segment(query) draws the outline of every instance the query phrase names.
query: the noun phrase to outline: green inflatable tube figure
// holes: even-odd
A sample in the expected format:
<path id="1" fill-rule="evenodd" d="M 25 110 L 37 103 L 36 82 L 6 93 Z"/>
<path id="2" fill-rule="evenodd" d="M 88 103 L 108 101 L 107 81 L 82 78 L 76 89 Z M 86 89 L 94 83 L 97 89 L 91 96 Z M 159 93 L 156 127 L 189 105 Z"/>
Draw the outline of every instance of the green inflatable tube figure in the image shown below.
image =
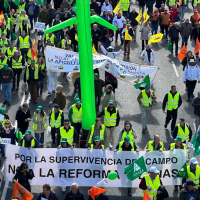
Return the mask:
<path id="1" fill-rule="evenodd" d="M 44 31 L 45 34 L 59 30 L 69 26 L 75 24 L 77 25 L 78 33 L 78 43 L 79 55 L 80 69 L 81 91 L 82 110 L 83 114 L 82 119 L 82 128 L 85 130 L 90 130 L 90 128 L 95 122 L 96 115 L 95 104 L 94 82 L 93 63 L 92 51 L 91 32 L 91 24 L 96 22 L 106 27 L 115 31 L 117 30 L 117 28 L 101 18 L 98 15 L 90 16 L 90 0 L 76 0 L 76 18 L 72 18 L 68 20 L 50 28 Z"/>

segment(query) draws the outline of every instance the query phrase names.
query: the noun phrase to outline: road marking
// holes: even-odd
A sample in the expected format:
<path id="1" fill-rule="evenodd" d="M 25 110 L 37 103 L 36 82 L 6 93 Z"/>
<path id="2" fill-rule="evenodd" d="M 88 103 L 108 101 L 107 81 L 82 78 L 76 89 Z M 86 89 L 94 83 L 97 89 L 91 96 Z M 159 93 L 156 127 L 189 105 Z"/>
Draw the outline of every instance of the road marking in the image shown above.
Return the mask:
<path id="1" fill-rule="evenodd" d="M 194 122 L 193 125 L 196 133 L 197 129 L 196 128 L 196 124 Z"/>
<path id="2" fill-rule="evenodd" d="M 179 77 L 179 76 L 176 66 L 172 60 L 171 63 L 174 69 L 176 76 Z"/>
<path id="3" fill-rule="evenodd" d="M 1 199 L 6 199 L 7 189 L 8 189 L 9 181 L 6 180 L 5 183 L 2 194 Z M 20 105 L 20 106 L 25 102 L 25 98 L 26 98 L 25 92 L 24 92 Z M 30 97 L 31 97 L 30 93 L 28 93 L 27 102 L 29 104 Z M 17 131 L 17 122 L 15 119 L 15 123 L 14 126 Z M 4 164 L 2 169 L 3 171 L 4 168 Z"/>

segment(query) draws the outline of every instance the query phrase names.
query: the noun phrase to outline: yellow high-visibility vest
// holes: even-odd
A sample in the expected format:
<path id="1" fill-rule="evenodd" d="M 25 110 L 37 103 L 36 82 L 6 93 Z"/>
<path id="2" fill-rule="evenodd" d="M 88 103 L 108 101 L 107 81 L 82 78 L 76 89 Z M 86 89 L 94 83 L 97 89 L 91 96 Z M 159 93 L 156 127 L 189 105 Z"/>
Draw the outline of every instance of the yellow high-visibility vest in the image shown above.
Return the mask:
<path id="1" fill-rule="evenodd" d="M 35 145 L 35 140 L 36 139 L 32 138 L 31 143 L 31 144 L 32 149 Z M 23 139 L 22 143 L 22 147 L 25 147 L 25 139 Z"/>
<path id="2" fill-rule="evenodd" d="M 130 3 L 130 0 L 120 0 L 120 4 L 122 12 L 123 11 L 128 11 Z"/>
<path id="3" fill-rule="evenodd" d="M 133 130 L 130 130 L 128 133 L 128 135 L 126 131 L 124 131 L 122 135 L 121 142 L 124 142 L 124 138 L 127 136 L 129 136 L 129 137 L 132 143 L 134 140 Z"/>
<path id="4" fill-rule="evenodd" d="M 174 0 L 169 0 L 169 7 L 171 7 L 176 4 L 176 1 Z"/>
<path id="5" fill-rule="evenodd" d="M 104 116 L 104 125 L 108 127 L 112 127 L 116 126 L 117 115 L 118 109 L 116 108 L 115 107 L 116 111 L 115 113 L 112 113 L 111 117 L 110 114 L 107 110 L 107 106 L 104 110 L 105 115 Z"/>
<path id="6" fill-rule="evenodd" d="M 94 147 L 94 145 L 92 143 L 90 146 L 90 149 L 93 149 Z M 101 144 L 102 149 L 104 149 L 104 145 Z"/>
<path id="7" fill-rule="evenodd" d="M 17 21 L 17 18 L 13 17 L 13 15 L 10 16 L 11 20 L 11 23 L 14 25 L 16 25 Z M 16 16 L 15 13 L 14 15 Z"/>
<path id="8" fill-rule="evenodd" d="M 34 78 L 36 81 L 39 77 L 39 73 L 38 75 L 39 72 L 38 67 L 36 64 L 35 67 Z M 26 80 L 29 80 L 29 67 L 27 67 L 26 72 Z"/>
<path id="9" fill-rule="evenodd" d="M 179 93 L 176 93 L 174 96 L 174 98 L 170 92 L 168 94 L 168 100 L 166 105 L 166 109 L 170 111 L 174 110 L 172 109 L 177 109 L 178 107 L 179 95 L 180 97 Z"/>
<path id="10" fill-rule="evenodd" d="M 175 150 L 175 143 L 171 143 L 170 145 L 170 149 L 174 148 Z M 184 151 L 185 150 L 187 150 L 187 149 L 186 145 L 182 143 Z"/>
<path id="11" fill-rule="evenodd" d="M 145 107 L 149 107 L 149 104 L 151 107 L 152 101 L 152 97 L 148 97 L 145 90 L 146 89 L 142 90 L 142 99 L 140 99 L 142 103 Z M 150 90 L 150 93 L 153 94 L 153 90 Z"/>
<path id="12" fill-rule="evenodd" d="M 11 20 L 10 18 L 7 18 L 7 23 L 5 19 L 4 20 L 4 24 L 5 24 L 7 29 L 10 30 L 10 26 Z"/>
<path id="13" fill-rule="evenodd" d="M 46 33 L 46 42 L 49 38 L 51 42 L 54 46 L 54 41 L 55 35 L 53 33 L 50 38 L 48 33 L 47 35 Z"/>
<path id="14" fill-rule="evenodd" d="M 12 60 L 12 68 L 14 69 L 18 69 L 22 68 L 22 56 L 19 56 L 18 61 L 16 61 L 13 57 Z"/>
<path id="15" fill-rule="evenodd" d="M 20 48 L 21 49 L 25 48 L 28 49 L 30 48 L 29 37 L 28 35 L 23 38 L 22 36 L 19 36 L 19 40 Z"/>
<path id="16" fill-rule="evenodd" d="M 67 138 L 67 142 L 71 145 L 73 145 L 73 141 L 74 131 L 74 127 L 73 126 L 69 126 L 72 128 L 67 131 L 66 130 L 64 127 L 61 127 L 60 130 L 60 137 L 61 135 L 60 141 L 61 143 L 62 138 Z"/>
<path id="17" fill-rule="evenodd" d="M 2 52 L 6 53 L 6 51 L 8 48 L 9 47 L 3 46 L 3 44 L 8 45 L 8 39 L 5 39 L 4 42 L 2 38 L 0 41 L 0 46 L 2 46 L 1 51 L 4 51 Z"/>
<path id="18" fill-rule="evenodd" d="M 14 51 L 17 50 L 16 46 L 15 48 L 14 46 L 12 52 L 10 48 L 10 46 L 7 50 L 8 58 L 9 59 L 14 55 Z"/>
<path id="19" fill-rule="evenodd" d="M 161 184 L 160 181 L 159 175 L 157 175 L 153 182 L 152 182 L 151 178 L 149 174 L 148 174 L 144 175 L 144 176 L 146 184 L 147 187 L 151 187 L 152 189 L 151 191 L 147 190 L 143 190 L 143 195 L 144 197 L 144 193 L 147 192 L 147 193 L 152 200 L 156 200 L 157 198 L 157 191 Z"/>
<path id="20" fill-rule="evenodd" d="M 102 123 L 101 127 L 102 127 L 100 131 L 100 139 L 101 141 L 105 139 L 104 138 L 105 127 Z M 92 143 L 92 138 L 94 133 L 94 129 L 95 125 L 92 125 L 91 130 L 90 136 L 88 142 L 88 143 Z"/>
<path id="21" fill-rule="evenodd" d="M 61 116 L 62 112 L 63 111 L 59 110 L 59 114 L 57 119 L 55 121 L 55 112 L 53 108 L 52 111 L 50 122 L 50 125 L 52 128 L 56 127 L 54 128 L 60 128 L 61 126 Z"/>
<path id="22" fill-rule="evenodd" d="M 195 174 L 190 171 L 190 166 L 191 165 L 187 166 L 188 179 L 193 181 L 196 185 L 195 188 L 198 189 L 199 184 L 200 172 L 200 168 L 198 164 L 196 167 L 196 169 Z"/>
<path id="23" fill-rule="evenodd" d="M 22 10 L 25 10 L 25 7 L 26 3 L 23 3 L 21 6 L 21 3 L 18 7 L 17 12 L 18 13 L 20 14 Z"/>
<path id="24" fill-rule="evenodd" d="M 4 67 L 4 64 L 7 64 L 7 59 L 8 59 L 6 55 L 3 60 L 3 62 L 0 57 L 0 69 Z"/>
<path id="25" fill-rule="evenodd" d="M 152 140 L 153 141 L 149 141 L 148 144 L 148 149 L 151 151 L 153 151 L 153 145 L 152 145 L 154 141 Z M 163 150 L 164 149 L 164 145 L 163 142 L 160 142 L 161 147 L 160 150 Z"/>
<path id="26" fill-rule="evenodd" d="M 23 16 L 20 15 L 22 14 L 18 15 L 19 21 L 20 19 L 19 26 L 19 28 L 22 24 L 23 20 L 25 20 L 28 16 L 27 15 Z"/>
<path id="27" fill-rule="evenodd" d="M 34 123 L 33 126 L 33 130 L 35 130 L 36 132 L 37 128 L 37 124 L 38 123 Z M 38 113 L 34 112 L 35 117 L 35 121 L 37 122 L 38 120 L 37 114 Z M 45 115 L 46 113 L 44 111 L 43 123 L 45 120 Z M 44 124 L 44 129 L 46 129 L 46 124 L 42 123 Z"/>
<path id="28" fill-rule="evenodd" d="M 26 27 L 27 31 L 26 29 L 27 33 L 27 35 L 31 36 L 29 34 L 29 26 L 27 24 Z M 23 28 L 22 25 L 20 27 L 22 33 Z"/>
<path id="29" fill-rule="evenodd" d="M 72 116 L 72 120 L 74 123 L 78 123 L 82 122 L 82 103 L 80 108 L 78 111 L 78 107 L 77 109 L 76 104 L 73 104 L 72 107 L 72 113 L 73 111 Z"/>
<path id="30" fill-rule="evenodd" d="M 1 123 L 3 124 L 1 125 L 4 125 L 6 120 L 7 120 L 5 117 L 4 119 Z"/>
<path id="31" fill-rule="evenodd" d="M 0 29 L 0 38 L 4 32 L 5 36 L 7 36 L 7 26 L 4 30 L 3 32 L 1 28 Z"/>
<path id="32" fill-rule="evenodd" d="M 185 125 L 185 133 L 183 130 L 181 126 L 179 125 L 181 124 L 176 125 L 178 126 L 178 131 L 177 136 L 180 136 L 182 139 L 182 141 L 188 141 L 189 139 L 189 130 L 188 126 L 189 126 L 186 122 Z"/>
<path id="33" fill-rule="evenodd" d="M 119 144 L 119 148 L 118 151 L 122 151 L 122 147 L 124 142 L 120 142 Z M 131 151 L 134 151 L 134 146 L 132 142 L 130 143 L 132 147 Z"/>

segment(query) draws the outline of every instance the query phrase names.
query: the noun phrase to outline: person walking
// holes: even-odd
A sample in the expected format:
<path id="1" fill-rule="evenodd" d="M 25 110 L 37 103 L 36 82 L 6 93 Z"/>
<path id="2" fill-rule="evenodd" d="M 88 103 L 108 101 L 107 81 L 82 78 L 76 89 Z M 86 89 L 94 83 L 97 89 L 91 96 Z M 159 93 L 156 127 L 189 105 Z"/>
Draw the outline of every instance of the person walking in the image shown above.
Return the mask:
<path id="1" fill-rule="evenodd" d="M 190 59 L 194 59 L 195 60 L 193 53 L 191 51 L 187 51 L 187 53 L 185 57 L 184 57 L 182 61 L 183 69 L 184 72 L 185 68 L 189 63 Z M 187 85 L 186 88 L 187 90 Z"/>
<path id="2" fill-rule="evenodd" d="M 140 109 L 142 113 L 142 133 L 146 133 L 145 132 L 147 129 L 147 125 L 146 127 L 147 121 L 147 120 L 152 109 L 152 101 L 156 99 L 156 97 L 153 91 L 154 90 L 150 90 L 150 86 L 148 85 L 146 85 L 144 90 L 141 91 L 137 98 L 137 100 L 139 104 Z"/>
<path id="3" fill-rule="evenodd" d="M 194 94 L 193 93 L 197 82 L 197 80 L 199 84 L 200 82 L 200 70 L 198 65 L 196 65 L 196 61 L 194 59 L 190 59 L 189 63 L 185 68 L 183 76 L 183 81 L 186 85 L 188 89 L 188 97 L 187 101 L 190 101 L 190 97 L 194 97 Z"/>
<path id="4" fill-rule="evenodd" d="M 28 84 L 29 91 L 31 95 L 31 97 L 30 101 L 34 101 L 35 104 L 37 104 L 37 90 L 38 80 L 40 83 L 41 79 L 41 74 L 39 70 L 38 65 L 35 64 L 35 60 L 31 60 L 31 65 L 27 66 L 26 70 L 24 74 L 24 82 L 27 82 Z"/>
<path id="5" fill-rule="evenodd" d="M 5 54 L 7 50 L 10 45 L 10 42 L 8 38 L 7 40 L 5 33 L 2 33 L 2 35 L 0 41 L 0 46 L 1 52 L 2 50 Z"/>
<path id="6" fill-rule="evenodd" d="M 46 28 L 49 23 L 49 13 L 46 8 L 47 7 L 43 5 L 42 9 L 39 14 L 38 19 L 39 22 L 45 23 L 45 30 Z"/>
<path id="7" fill-rule="evenodd" d="M 38 97 L 42 95 L 43 89 L 44 80 L 47 75 L 47 71 L 44 59 L 45 58 L 42 57 L 38 58 L 37 63 L 37 65 L 38 65 L 41 76 L 41 80 L 42 81 L 38 82 L 37 89 L 37 95 Z"/>
<path id="8" fill-rule="evenodd" d="M 26 189 L 30 192 L 31 192 L 31 187 L 29 181 L 30 180 L 32 180 L 34 176 L 34 174 L 31 168 L 30 170 L 28 167 L 28 164 L 25 162 L 24 162 L 19 166 L 17 167 L 15 176 L 13 178 L 13 182 L 19 181 L 17 182 L 20 184 Z"/>
<path id="9" fill-rule="evenodd" d="M 101 35 L 102 34 L 99 28 L 98 28 L 97 24 L 93 24 L 93 27 L 91 31 L 92 37 L 92 41 L 96 50 L 97 52 L 98 50 L 98 41 L 100 41 Z"/>
<path id="10" fill-rule="evenodd" d="M 189 36 L 191 35 L 193 28 L 191 23 L 189 23 L 189 19 L 186 19 L 184 23 L 182 23 L 180 28 L 180 32 L 182 39 L 182 48 L 185 43 L 186 48 L 187 47 Z"/>
<path id="11" fill-rule="evenodd" d="M 9 107 L 11 104 L 11 93 L 12 79 L 14 75 L 13 74 L 13 70 L 7 66 L 9 65 L 7 64 L 6 63 L 2 69 L 0 69 L 0 77 L 2 85 L 3 94 L 4 96 L 4 100 L 3 104 L 7 104 Z"/>
<path id="12" fill-rule="evenodd" d="M 102 12 L 110 10 L 111 12 L 112 13 L 113 13 L 113 9 L 111 4 L 110 4 L 109 0 L 105 0 L 105 1 L 102 5 L 101 10 Z"/>
<path id="13" fill-rule="evenodd" d="M 43 190 L 39 195 L 37 199 L 37 200 L 41 200 L 42 198 L 46 199 L 47 198 L 50 200 L 58 200 L 58 198 L 55 193 L 51 190 L 51 186 L 48 184 L 44 184 L 43 186 Z"/>
<path id="14" fill-rule="evenodd" d="M 171 125 L 171 132 L 173 132 L 175 126 L 179 108 L 182 104 L 182 99 L 179 93 L 177 92 L 176 87 L 177 86 L 173 85 L 172 84 L 171 89 L 165 96 L 163 100 L 162 106 L 163 112 L 164 113 L 166 113 L 166 116 L 164 128 L 166 129 L 170 121 L 172 120 Z M 167 110 L 167 114 L 165 110 L 165 108 Z"/>
<path id="15" fill-rule="evenodd" d="M 196 45 L 196 42 L 197 38 L 200 42 L 200 24 L 199 23 L 195 25 L 197 26 L 193 28 L 190 38 L 190 42 L 191 41 L 193 40 Z M 199 52 L 198 52 L 194 55 L 196 55 L 196 60 L 198 58 L 199 54 Z"/>
<path id="16" fill-rule="evenodd" d="M 54 18 L 54 15 L 56 11 L 53 7 L 52 9 L 52 4 L 50 3 L 48 7 L 49 19 L 49 27 L 53 26 L 52 25 L 52 22 Z"/>
<path id="17" fill-rule="evenodd" d="M 194 108 L 194 114 L 196 118 L 196 128 L 197 130 L 200 124 L 200 90 L 197 94 L 197 95 L 196 99 L 195 97 L 192 103 L 192 105 Z"/>
<path id="18" fill-rule="evenodd" d="M 44 111 L 42 106 L 40 105 L 39 105 L 34 113 L 33 118 L 33 128 L 35 135 L 36 140 L 38 141 L 40 146 L 43 146 L 44 144 L 44 133 L 46 129 L 46 125 L 47 119 L 46 113 Z"/>
<path id="19" fill-rule="evenodd" d="M 147 46 L 148 42 L 148 35 L 150 31 L 150 28 L 147 22 L 146 22 L 142 24 L 140 28 L 139 32 L 141 32 L 142 47 L 142 52 L 144 49 L 144 44 L 145 42 Z"/>
<path id="20" fill-rule="evenodd" d="M 102 110 L 109 105 L 109 101 L 111 100 L 115 101 L 115 95 L 113 91 L 113 88 L 111 84 L 107 84 L 109 85 L 106 85 L 104 94 L 101 101 L 102 109 Z"/>
<path id="21" fill-rule="evenodd" d="M 114 107 L 114 102 L 115 101 L 111 100 L 109 101 L 109 105 L 101 111 L 98 115 L 98 117 L 104 116 L 104 125 L 106 126 L 106 130 L 107 138 L 109 138 L 106 142 L 105 147 L 110 147 L 108 148 L 112 149 L 112 144 L 114 141 L 114 133 L 115 127 L 117 127 L 119 125 L 120 117 L 118 109 Z"/>
<path id="22" fill-rule="evenodd" d="M 64 115 L 62 110 L 60 110 L 58 105 L 56 104 L 54 104 L 54 108 L 51 111 L 49 117 L 49 124 L 51 128 L 51 135 L 53 143 L 54 145 L 55 143 L 56 136 L 55 138 L 55 136 L 58 131 L 60 128 L 61 127 L 64 125 Z"/>
<path id="23" fill-rule="evenodd" d="M 155 34 L 157 34 L 159 21 L 160 17 L 160 15 L 158 9 L 159 8 L 155 8 L 153 12 L 152 12 L 150 17 L 151 21 L 151 31 L 153 36 L 154 34 L 155 31 Z"/>
<path id="24" fill-rule="evenodd" d="M 132 10 L 133 11 L 129 13 L 129 16 L 130 24 L 134 32 L 133 40 L 136 41 L 136 36 L 138 23 L 136 19 L 138 15 L 138 12 L 135 11 L 135 7 L 133 7 Z"/>
<path id="25" fill-rule="evenodd" d="M 29 122 L 32 120 L 31 117 L 31 116 L 28 104 L 26 102 L 21 106 L 20 106 L 16 114 L 15 120 L 17 120 L 17 126 L 21 133 L 24 135 L 26 130 L 27 130 L 29 126 Z"/>
<path id="26" fill-rule="evenodd" d="M 68 115 L 69 120 L 73 127 L 75 128 L 78 135 L 78 137 L 79 137 L 81 129 L 82 129 L 82 106 L 81 102 L 79 98 L 77 98 L 74 100 L 74 104 L 70 107 Z"/>
<path id="27" fill-rule="evenodd" d="M 182 138 L 182 142 L 190 141 L 192 137 L 192 131 L 188 123 L 185 123 L 185 119 L 184 118 L 180 118 L 179 120 L 179 124 L 177 124 L 177 127 L 176 125 L 173 132 L 173 136 L 174 140 L 177 136 L 180 136 Z"/>
<path id="28" fill-rule="evenodd" d="M 8 58 L 9 67 L 11 62 L 11 57 L 14 56 L 14 51 L 17 50 L 17 46 L 16 48 L 13 43 L 10 43 L 10 45 L 6 51 L 5 55 L 8 57 Z"/>
<path id="29" fill-rule="evenodd" d="M 144 151 L 150 152 L 148 151 L 153 151 L 157 150 L 158 151 L 162 151 L 164 150 L 164 146 L 163 142 L 160 141 L 160 136 L 158 135 L 154 135 L 154 140 L 150 140 L 146 145 L 144 149 Z"/>
<path id="30" fill-rule="evenodd" d="M 33 148 L 37 148 L 39 147 L 37 139 L 32 135 L 31 134 L 31 130 L 27 129 L 24 136 L 22 138 L 20 142 L 20 146 L 25 147 L 29 148 L 27 149 Z"/>
<path id="31" fill-rule="evenodd" d="M 141 57 L 144 61 L 144 65 L 148 65 L 153 66 L 155 62 L 155 54 L 153 50 L 151 49 L 149 44 L 147 44 L 146 47 L 146 49 L 142 51 L 141 56 L 140 54 L 140 59 Z"/>

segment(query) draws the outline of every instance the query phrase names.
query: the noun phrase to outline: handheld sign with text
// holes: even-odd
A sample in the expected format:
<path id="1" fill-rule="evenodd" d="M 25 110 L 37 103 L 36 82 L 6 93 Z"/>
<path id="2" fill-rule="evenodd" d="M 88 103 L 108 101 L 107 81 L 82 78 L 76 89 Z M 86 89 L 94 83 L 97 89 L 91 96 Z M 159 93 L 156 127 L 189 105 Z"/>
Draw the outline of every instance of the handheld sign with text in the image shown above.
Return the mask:
<path id="1" fill-rule="evenodd" d="M 11 138 L 1 138 L 0 142 L 1 141 L 0 143 L 3 144 L 11 144 Z"/>
<path id="2" fill-rule="evenodd" d="M 37 22 L 35 24 L 35 29 L 39 30 L 43 30 L 41 31 L 45 30 L 45 23 Z"/>

